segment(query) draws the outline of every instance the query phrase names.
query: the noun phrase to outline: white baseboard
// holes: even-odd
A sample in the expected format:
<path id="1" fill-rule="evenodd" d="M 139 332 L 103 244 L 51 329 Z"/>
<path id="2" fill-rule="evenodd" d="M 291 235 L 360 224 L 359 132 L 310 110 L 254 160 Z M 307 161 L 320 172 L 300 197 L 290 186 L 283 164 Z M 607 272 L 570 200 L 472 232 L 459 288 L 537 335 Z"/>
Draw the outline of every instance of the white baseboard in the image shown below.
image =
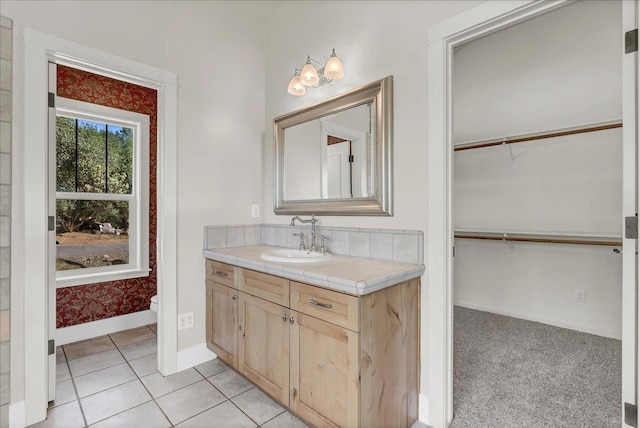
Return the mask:
<path id="1" fill-rule="evenodd" d="M 205 342 L 199 344 L 178 352 L 177 359 L 177 371 L 179 372 L 217 358 L 217 355 L 208 349 Z"/>
<path id="2" fill-rule="evenodd" d="M 428 425 L 429 421 L 428 414 L 428 398 L 427 394 L 419 393 L 419 421 L 423 423 Z"/>
<path id="3" fill-rule="evenodd" d="M 23 428 L 26 426 L 25 401 L 21 401 L 19 402 L 10 404 L 9 409 L 9 428 Z"/>
<path id="4" fill-rule="evenodd" d="M 56 329 L 55 338 L 55 345 L 57 346 L 88 339 L 129 329 L 139 327 L 157 322 L 157 314 L 150 310 L 147 310 L 133 313 L 67 327 Z"/>
<path id="5" fill-rule="evenodd" d="M 606 330 L 580 325 L 558 321 L 541 317 L 531 316 L 531 315 L 507 311 L 498 310 L 464 302 L 454 302 L 454 306 L 458 306 L 462 307 L 496 314 L 506 316 L 542 323 L 554 326 L 578 331 L 591 334 L 621 340 L 621 333 L 613 331 Z"/>

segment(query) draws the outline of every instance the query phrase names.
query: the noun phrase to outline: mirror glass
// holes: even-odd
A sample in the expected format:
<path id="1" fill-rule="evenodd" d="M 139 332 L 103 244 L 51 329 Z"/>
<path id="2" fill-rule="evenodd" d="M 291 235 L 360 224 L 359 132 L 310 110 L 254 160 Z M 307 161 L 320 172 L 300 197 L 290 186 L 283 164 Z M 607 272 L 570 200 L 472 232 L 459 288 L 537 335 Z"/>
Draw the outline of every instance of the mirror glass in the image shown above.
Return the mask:
<path id="1" fill-rule="evenodd" d="M 391 181 L 392 133 L 392 78 L 388 77 L 358 89 L 317 104 L 274 119 L 276 151 L 275 174 L 275 214 L 369 215 L 392 215 Z"/>
<path id="2" fill-rule="evenodd" d="M 285 129 L 284 134 L 284 169 L 283 196 L 285 200 L 336 199 L 366 197 L 372 197 L 375 173 L 375 130 L 371 126 L 375 119 L 373 103 L 368 103 Z"/>

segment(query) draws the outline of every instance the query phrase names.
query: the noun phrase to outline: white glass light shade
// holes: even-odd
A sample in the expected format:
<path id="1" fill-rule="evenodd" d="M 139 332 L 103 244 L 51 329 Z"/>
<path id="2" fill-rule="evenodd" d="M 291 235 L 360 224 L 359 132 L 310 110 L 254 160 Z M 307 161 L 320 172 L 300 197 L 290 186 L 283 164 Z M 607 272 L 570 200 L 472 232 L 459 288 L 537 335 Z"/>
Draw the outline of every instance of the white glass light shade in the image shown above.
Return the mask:
<path id="1" fill-rule="evenodd" d="M 301 84 L 300 80 L 300 76 L 297 74 L 295 75 L 294 75 L 290 81 L 287 89 L 288 93 L 297 96 L 302 96 L 304 95 L 306 91 L 305 86 Z"/>
<path id="2" fill-rule="evenodd" d="M 331 56 L 328 60 L 324 68 L 324 76 L 329 79 L 334 80 L 341 79 L 344 75 L 344 71 L 343 66 L 341 62 L 336 55 L 334 50 Z"/>
<path id="3" fill-rule="evenodd" d="M 319 76 L 317 71 L 315 67 L 311 63 L 308 57 L 307 61 L 300 74 L 300 81 L 302 85 L 309 86 L 313 86 L 319 83 Z"/>

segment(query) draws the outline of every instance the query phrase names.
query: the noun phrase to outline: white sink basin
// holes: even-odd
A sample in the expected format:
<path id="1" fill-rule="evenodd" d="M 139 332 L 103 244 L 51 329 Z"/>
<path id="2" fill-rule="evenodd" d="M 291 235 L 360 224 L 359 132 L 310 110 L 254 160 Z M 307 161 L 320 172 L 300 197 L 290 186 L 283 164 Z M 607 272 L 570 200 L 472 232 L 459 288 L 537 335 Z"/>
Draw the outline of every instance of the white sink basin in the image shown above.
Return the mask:
<path id="1" fill-rule="evenodd" d="M 261 254 L 261 258 L 268 261 L 295 263 L 300 263 L 319 262 L 329 260 L 333 257 L 329 252 L 324 254 L 317 252 L 312 252 L 308 250 L 286 249 L 278 249 L 266 251 Z"/>

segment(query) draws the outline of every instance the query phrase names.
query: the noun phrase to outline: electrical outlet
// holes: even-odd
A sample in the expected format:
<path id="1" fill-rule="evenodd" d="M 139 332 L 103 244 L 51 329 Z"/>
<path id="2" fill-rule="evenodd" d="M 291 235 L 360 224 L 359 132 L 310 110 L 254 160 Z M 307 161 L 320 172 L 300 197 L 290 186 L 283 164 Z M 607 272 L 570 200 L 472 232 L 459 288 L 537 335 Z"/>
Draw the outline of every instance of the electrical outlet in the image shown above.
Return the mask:
<path id="1" fill-rule="evenodd" d="M 178 330 L 182 330 L 186 329 L 191 328 L 194 326 L 194 315 L 193 311 L 188 313 L 178 315 Z"/>
<path id="2" fill-rule="evenodd" d="M 580 303 L 585 303 L 587 299 L 587 294 L 585 290 L 576 290 L 576 301 Z"/>
<path id="3" fill-rule="evenodd" d="M 252 218 L 259 218 L 260 216 L 260 206 L 256 204 L 255 204 L 253 205 L 252 206 Z"/>

